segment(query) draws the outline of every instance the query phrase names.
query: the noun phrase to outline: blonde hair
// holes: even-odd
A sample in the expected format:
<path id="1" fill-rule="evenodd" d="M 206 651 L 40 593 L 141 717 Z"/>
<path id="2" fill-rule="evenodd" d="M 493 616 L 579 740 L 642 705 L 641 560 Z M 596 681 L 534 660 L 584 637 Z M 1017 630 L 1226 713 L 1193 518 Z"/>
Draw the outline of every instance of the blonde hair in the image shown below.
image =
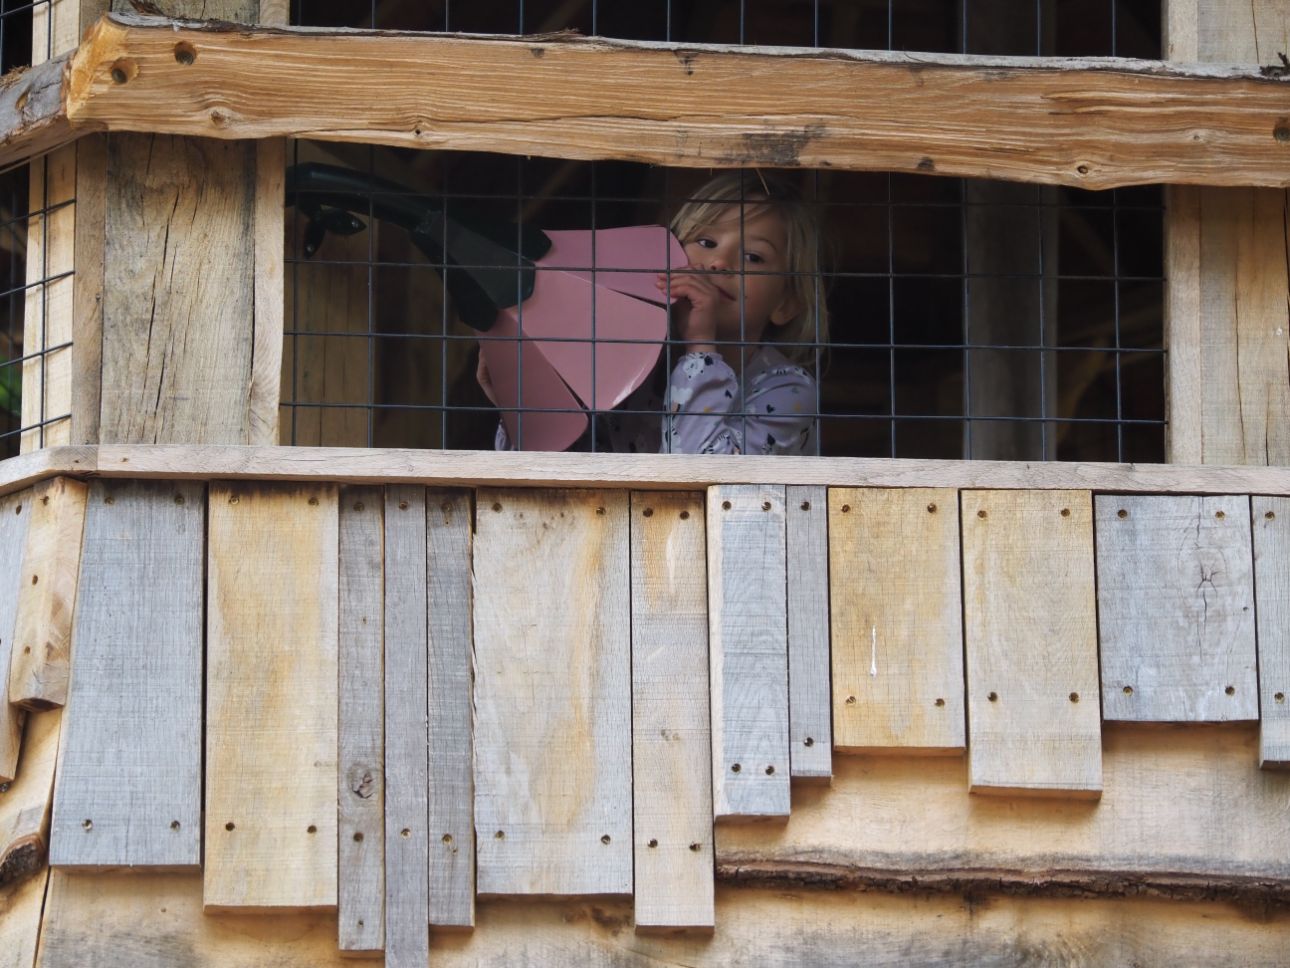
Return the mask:
<path id="1" fill-rule="evenodd" d="M 828 340 L 828 312 L 822 289 L 820 224 L 814 210 L 791 184 L 781 177 L 756 171 L 733 170 L 716 176 L 699 189 L 678 209 L 671 222 L 670 229 L 683 244 L 690 242 L 702 230 L 721 220 L 731 205 L 743 206 L 746 215 L 769 211 L 776 213 L 783 222 L 786 239 L 785 265 L 788 273 L 786 284 L 798 307 L 798 313 L 781 326 L 772 327 L 786 357 L 800 365 L 814 365 L 816 346 L 822 351 Z"/>

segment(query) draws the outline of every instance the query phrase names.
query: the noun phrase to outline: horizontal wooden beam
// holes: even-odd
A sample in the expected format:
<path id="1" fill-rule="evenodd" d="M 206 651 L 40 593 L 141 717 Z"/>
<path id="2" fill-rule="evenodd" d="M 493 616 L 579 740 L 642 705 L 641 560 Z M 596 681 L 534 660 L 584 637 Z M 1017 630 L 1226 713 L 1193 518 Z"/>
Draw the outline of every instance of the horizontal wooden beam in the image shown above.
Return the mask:
<path id="1" fill-rule="evenodd" d="M 74 52 L 69 52 L 31 68 L 12 71 L 0 80 L 0 162 L 5 166 L 49 151 L 71 141 L 92 128 L 73 131 L 64 107 L 65 76 Z"/>
<path id="2" fill-rule="evenodd" d="M 572 487 L 690 490 L 720 484 L 773 484 L 892 488 L 923 487 L 1048 490 L 1075 489 L 1121 493 L 1242 494 L 1290 495 L 1290 468 L 1261 466 L 1226 466 L 817 457 L 789 457 L 541 453 L 262 446 L 101 445 L 52 447 L 0 462 L 0 496 L 56 476 L 141 479 L 305 481 L 359 484 L 421 484 L 443 486 Z"/>
<path id="3" fill-rule="evenodd" d="M 685 167 L 779 166 L 914 172 L 1101 188 L 1152 182 L 1290 187 L 1290 82 L 1279 71 L 1108 58 L 1062 59 L 663 44 L 565 36 L 499 37 L 260 27 L 114 15 L 97 23 L 74 56 L 60 106 L 39 118 L 19 112 L 10 128 L 0 128 L 0 160 L 59 131 L 67 138 L 89 130 L 152 132 L 233 139 L 287 136 L 432 149 L 460 149 L 581 159 L 618 159 Z"/>

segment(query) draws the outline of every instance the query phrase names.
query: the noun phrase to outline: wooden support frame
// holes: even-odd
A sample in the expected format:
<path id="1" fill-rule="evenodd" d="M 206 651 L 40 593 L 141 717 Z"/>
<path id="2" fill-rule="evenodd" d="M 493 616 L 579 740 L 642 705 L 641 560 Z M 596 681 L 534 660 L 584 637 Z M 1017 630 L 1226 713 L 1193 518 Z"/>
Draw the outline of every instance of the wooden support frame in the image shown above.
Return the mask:
<path id="1" fill-rule="evenodd" d="M 178 21 L 129 14 L 99 20 L 70 62 L 57 106 L 49 91 L 51 68 L 0 100 L 0 144 L 7 162 L 92 130 L 133 131 L 238 139 L 284 136 L 426 148 L 452 148 L 585 159 L 612 158 L 691 167 L 794 166 L 916 172 L 1103 188 L 1148 182 L 1285 186 L 1290 183 L 1290 83 L 1257 67 L 1182 66 L 1117 58 L 1061 59 L 682 45 L 557 36 L 497 37 L 263 27 Z M 210 104 L 209 91 L 221 91 L 220 104 Z"/>

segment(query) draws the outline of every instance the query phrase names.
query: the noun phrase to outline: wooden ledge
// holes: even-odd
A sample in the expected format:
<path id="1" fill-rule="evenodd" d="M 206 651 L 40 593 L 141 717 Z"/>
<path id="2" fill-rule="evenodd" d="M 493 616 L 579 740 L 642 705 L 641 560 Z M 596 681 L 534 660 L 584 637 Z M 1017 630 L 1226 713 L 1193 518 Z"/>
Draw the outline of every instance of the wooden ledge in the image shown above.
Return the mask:
<path id="1" fill-rule="evenodd" d="M 53 476 L 147 479 L 323 481 L 373 485 L 406 483 L 444 486 L 589 487 L 679 490 L 734 483 L 762 483 L 856 487 L 949 487 L 965 489 L 1085 489 L 1099 492 L 1290 495 L 1290 468 L 863 458 L 586 454 L 251 446 L 103 445 L 48 448 L 0 462 L 0 494 L 11 493 Z"/>
<path id="2" fill-rule="evenodd" d="M 688 167 L 780 166 L 914 172 L 1103 188 L 1151 182 L 1290 187 L 1290 85 L 1277 71 L 1104 58 L 1016 58 L 627 42 L 573 36 L 505 37 L 260 27 L 114 14 L 97 22 L 73 57 L 55 100 L 49 80 L 61 61 L 29 74 L 44 85 L 0 101 L 0 162 L 10 162 L 91 131 L 132 131 L 237 139 L 287 136 L 432 149 L 462 149 L 583 159 L 618 159 Z"/>

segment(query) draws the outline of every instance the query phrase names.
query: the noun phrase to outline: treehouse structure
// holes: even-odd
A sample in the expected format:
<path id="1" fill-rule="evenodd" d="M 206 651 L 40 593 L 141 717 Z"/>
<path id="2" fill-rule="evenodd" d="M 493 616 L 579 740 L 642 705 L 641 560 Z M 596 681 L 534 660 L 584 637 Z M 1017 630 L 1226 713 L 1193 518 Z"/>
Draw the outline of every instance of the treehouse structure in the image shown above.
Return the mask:
<path id="1" fill-rule="evenodd" d="M 983 3 L 953 53 L 913 53 L 893 37 L 900 3 L 765 4 L 814 16 L 812 40 L 745 35 L 760 15 L 751 3 L 666 4 L 666 34 L 613 28 L 627 14 L 599 3 L 520 4 L 519 35 L 464 33 L 498 4 L 481 3 L 428 30 L 394 2 L 355 29 L 352 12 L 240 0 L 109 11 L 94 0 L 44 0 L 29 10 L 32 63 L 0 89 L 0 157 L 28 165 L 25 231 L 0 391 L 22 395 L 0 491 L 0 966 L 325 966 L 366 958 L 407 965 L 1282 965 L 1290 943 L 1290 308 L 1290 0 L 1110 3 L 1111 23 L 1158 17 L 1154 56 L 1065 56 L 1046 29 L 1057 3 Z M 309 219 L 285 205 L 288 161 L 380 162 L 415 189 L 435 181 L 460 151 L 481 152 L 456 172 L 480 196 L 502 162 L 521 165 L 509 204 L 523 207 L 526 155 L 559 184 L 601 163 L 590 219 L 614 203 L 609 181 L 745 166 L 809 172 L 817 185 L 915 185 L 933 226 L 937 186 L 954 185 L 951 304 L 978 322 L 955 339 L 956 377 L 938 376 L 944 339 L 891 329 L 875 358 L 844 321 L 879 290 L 841 278 L 834 308 L 837 380 L 822 391 L 823 453 L 805 458 L 489 451 L 496 414 L 469 395 L 477 334 L 461 329 L 441 281 L 397 234 L 376 226 L 324 242 L 322 268 L 300 255 Z M 1052 215 L 1078 197 L 1120 240 L 1106 278 L 1061 262 L 1099 220 Z M 366 341 L 390 292 L 444 323 L 396 345 Z M 919 319 L 942 319 L 933 269 L 909 287 L 891 267 L 881 279 L 893 306 L 926 294 Z M 1092 317 L 1096 291 L 1117 328 L 1071 350 L 1051 326 Z M 935 400 L 949 386 L 957 422 L 901 423 L 901 394 Z M 861 416 L 875 366 L 890 376 L 875 438 Z M 1025 58 L 1001 40 L 1020 23 L 1040 44 Z M 673 31 L 682 9 L 708 24 L 698 41 Z M 882 234 L 896 252 L 906 230 L 891 203 Z"/>

